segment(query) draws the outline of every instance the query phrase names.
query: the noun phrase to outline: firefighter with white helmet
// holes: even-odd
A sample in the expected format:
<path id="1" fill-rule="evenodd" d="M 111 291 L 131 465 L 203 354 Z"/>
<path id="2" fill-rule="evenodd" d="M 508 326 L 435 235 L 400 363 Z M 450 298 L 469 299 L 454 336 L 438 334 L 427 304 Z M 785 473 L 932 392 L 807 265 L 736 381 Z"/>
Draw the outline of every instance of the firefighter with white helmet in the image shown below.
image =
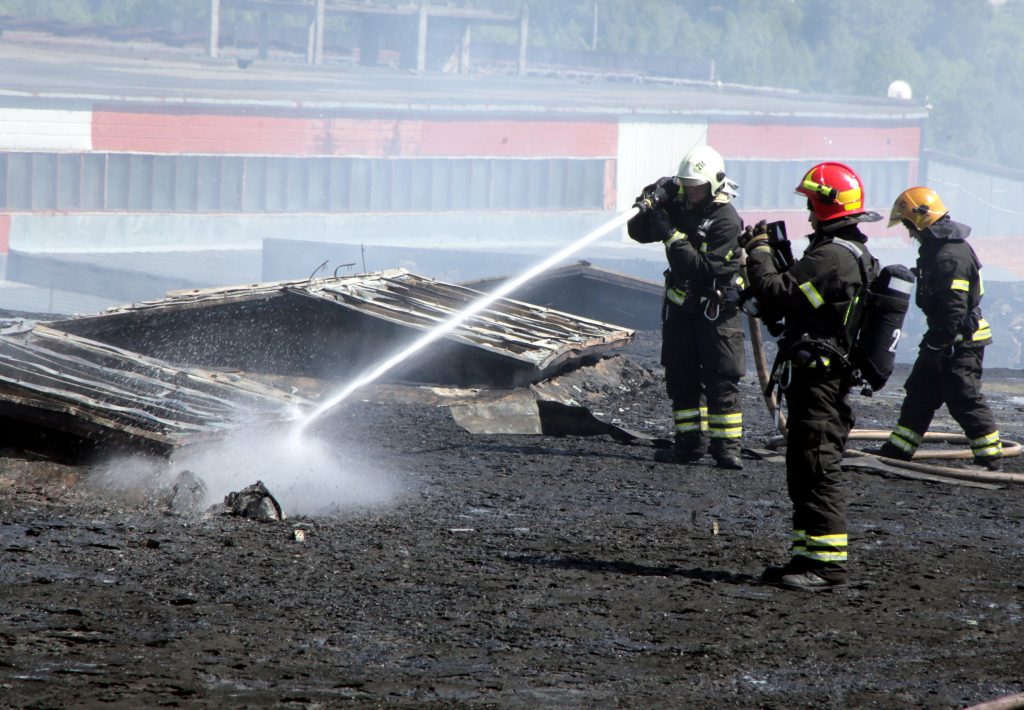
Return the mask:
<path id="1" fill-rule="evenodd" d="M 709 450 L 719 468 L 741 470 L 740 441 L 743 432 L 738 382 L 745 371 L 743 330 L 738 307 L 742 283 L 737 240 L 743 224 L 731 201 L 737 186 L 727 179 L 721 154 L 705 144 L 690 151 L 681 162 L 676 176 L 663 178 L 645 188 L 636 203 L 642 211 L 628 223 L 629 236 L 641 243 L 664 242 L 668 263 L 664 304 L 661 360 L 665 370 L 666 389 L 673 407 L 674 444 L 671 449 L 656 451 L 656 460 L 675 463 L 697 463 Z"/>
<path id="2" fill-rule="evenodd" d="M 935 191 L 926 187 L 911 187 L 898 196 L 891 210 L 889 227 L 902 224 L 919 243 L 915 302 L 927 319 L 927 329 L 920 345 L 918 356 L 904 386 L 906 393 L 897 425 L 877 453 L 890 458 L 909 460 L 923 440 L 936 410 L 944 404 L 967 436 L 976 463 L 990 470 L 1001 469 L 1002 445 L 994 417 L 982 394 L 981 383 L 984 349 L 992 340 L 991 330 L 981 311 L 983 288 L 980 262 L 967 240 L 971 227 L 954 221 Z"/>
<path id="3" fill-rule="evenodd" d="M 840 467 L 846 442 L 855 420 L 847 396 L 858 375 L 849 358 L 860 326 L 867 289 L 879 272 L 879 265 L 866 247 L 867 237 L 859 230 L 858 223 L 881 220 L 881 215 L 865 210 L 865 193 L 859 176 L 846 165 L 827 161 L 810 168 L 795 189 L 807 198 L 808 218 L 813 230 L 803 257 L 780 269 L 764 221 L 745 229 L 740 241 L 747 254 L 746 268 L 753 295 L 766 310 L 785 315 L 773 374 L 788 404 L 786 459 L 788 493 L 793 505 L 790 559 L 785 565 L 768 567 L 762 577 L 765 582 L 806 591 L 828 590 L 848 584 L 848 538 L 844 483 Z"/>

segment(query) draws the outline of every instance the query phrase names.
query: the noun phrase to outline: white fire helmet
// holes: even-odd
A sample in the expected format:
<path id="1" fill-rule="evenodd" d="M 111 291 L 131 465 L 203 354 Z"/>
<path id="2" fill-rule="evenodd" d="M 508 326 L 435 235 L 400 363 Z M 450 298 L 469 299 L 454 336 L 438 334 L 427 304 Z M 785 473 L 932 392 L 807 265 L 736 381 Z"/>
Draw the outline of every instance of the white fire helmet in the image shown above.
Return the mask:
<path id="1" fill-rule="evenodd" d="M 726 185 L 726 176 L 724 168 L 724 160 L 718 152 L 708 145 L 700 145 L 693 149 L 681 161 L 677 174 L 683 186 L 694 186 L 706 183 L 710 185 L 711 196 L 717 195 Z"/>

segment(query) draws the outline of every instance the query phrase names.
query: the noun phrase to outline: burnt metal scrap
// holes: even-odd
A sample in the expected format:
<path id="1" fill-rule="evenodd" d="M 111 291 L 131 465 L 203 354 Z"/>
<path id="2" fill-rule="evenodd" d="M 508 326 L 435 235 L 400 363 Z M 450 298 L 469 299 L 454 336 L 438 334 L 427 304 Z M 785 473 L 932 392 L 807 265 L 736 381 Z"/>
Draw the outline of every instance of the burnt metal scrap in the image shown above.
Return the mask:
<path id="1" fill-rule="evenodd" d="M 499 299 L 452 331 L 448 339 L 477 349 L 484 355 L 508 361 L 512 367 L 527 366 L 536 372 L 530 381 L 541 379 L 566 364 L 574 364 L 628 344 L 632 336 L 631 330 L 571 314 L 509 299 Z M 480 299 L 482 294 L 474 289 L 419 277 L 404 271 L 321 283 L 297 290 L 304 295 L 327 300 L 386 321 L 428 330 L 450 319 Z"/>
<path id="2" fill-rule="evenodd" d="M 354 377 L 479 299 L 480 291 L 425 278 L 401 269 L 368 274 L 171 292 L 166 298 L 54 323 L 54 327 L 167 361 L 274 374 L 337 378 Z M 503 387 L 523 386 L 601 357 L 631 342 L 633 330 L 510 299 L 499 299 L 392 372 L 391 379 L 420 384 Z"/>
<path id="3" fill-rule="evenodd" d="M 272 375 L 343 378 L 357 375 L 387 355 L 453 317 L 483 296 L 480 292 L 396 270 L 363 275 L 170 292 L 165 299 L 112 309 L 104 313 L 6 330 L 0 336 L 0 416 L 21 426 L 62 433 L 89 442 L 140 444 L 163 451 L 222 436 L 241 424 L 264 423 L 294 418 L 308 400 L 258 381 Z M 401 381 L 426 384 L 520 387 L 598 359 L 631 342 L 632 330 L 521 302 L 500 299 L 465 321 L 392 373 Z"/>
<path id="4" fill-rule="evenodd" d="M 0 335 L 0 417 L 33 427 L 63 432 L 86 440 L 147 446 L 160 451 L 221 437 L 226 431 L 243 423 L 291 420 L 308 401 L 235 374 L 173 367 L 158 360 L 41 325 L 18 331 L 9 330 Z"/>

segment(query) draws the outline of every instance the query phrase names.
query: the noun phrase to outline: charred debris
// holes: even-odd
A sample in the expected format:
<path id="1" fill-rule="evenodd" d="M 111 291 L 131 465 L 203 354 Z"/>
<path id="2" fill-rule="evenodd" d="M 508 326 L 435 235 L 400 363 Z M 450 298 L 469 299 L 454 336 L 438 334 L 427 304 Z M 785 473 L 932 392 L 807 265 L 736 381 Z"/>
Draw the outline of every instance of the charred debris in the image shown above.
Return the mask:
<path id="1" fill-rule="evenodd" d="M 384 357 L 473 303 L 481 295 L 477 289 L 424 278 L 401 269 L 360 275 L 174 291 L 162 299 L 110 309 L 101 313 L 45 322 L 19 321 L 0 331 L 0 413 L 12 438 L 71 450 L 137 446 L 162 453 L 222 437 L 235 427 L 278 423 L 298 419 L 335 385 L 362 373 Z M 599 420 L 575 400 L 565 378 L 615 378 L 614 368 L 601 362 L 632 341 L 633 330 L 550 307 L 501 298 L 391 372 L 387 382 L 374 385 L 374 397 L 449 404 L 457 421 L 469 430 L 532 433 L 608 433 L 628 440 L 639 436 Z M 580 290 L 554 276 L 544 280 L 549 304 Z M 628 288 L 629 277 L 609 275 L 608 287 Z M 637 285 L 638 298 L 650 298 L 646 282 Z M 579 267 L 563 272 L 562 279 L 580 278 Z"/>

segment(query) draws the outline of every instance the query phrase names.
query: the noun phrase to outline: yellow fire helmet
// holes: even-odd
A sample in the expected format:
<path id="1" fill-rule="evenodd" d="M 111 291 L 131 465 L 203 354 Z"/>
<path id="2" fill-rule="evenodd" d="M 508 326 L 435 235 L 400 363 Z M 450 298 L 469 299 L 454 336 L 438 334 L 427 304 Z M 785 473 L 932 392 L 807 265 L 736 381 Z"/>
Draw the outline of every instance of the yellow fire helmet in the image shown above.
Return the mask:
<path id="1" fill-rule="evenodd" d="M 905 220 L 909 221 L 919 231 L 925 230 L 949 212 L 935 191 L 926 187 L 913 187 L 906 190 L 898 196 L 893 205 L 888 224 L 891 227 Z"/>

